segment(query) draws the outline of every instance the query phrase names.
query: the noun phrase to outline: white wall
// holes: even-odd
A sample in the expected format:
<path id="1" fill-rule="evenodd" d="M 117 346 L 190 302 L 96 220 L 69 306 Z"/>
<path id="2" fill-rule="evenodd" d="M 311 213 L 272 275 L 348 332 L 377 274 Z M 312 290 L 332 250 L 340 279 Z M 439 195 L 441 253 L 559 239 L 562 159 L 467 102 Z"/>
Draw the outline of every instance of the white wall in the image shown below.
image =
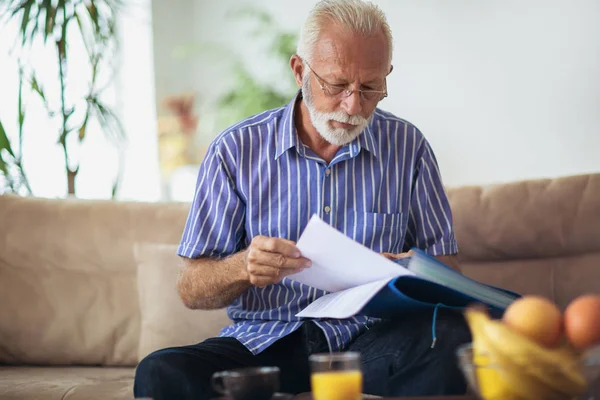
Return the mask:
<path id="1" fill-rule="evenodd" d="M 389 97 L 381 103 L 382 107 L 416 124 L 431 142 L 437 155 L 445 182 L 449 185 L 476 184 L 565 175 L 600 171 L 600 25 L 600 2 L 596 0 L 507 0 L 503 1 L 459 0 L 375 0 L 388 15 L 395 39 L 394 71 L 389 79 Z M 227 11 L 250 3 L 237 0 L 187 2 L 188 12 L 194 12 L 194 39 L 200 41 L 216 40 L 231 45 L 245 56 L 247 63 L 267 77 L 273 76 L 273 66 L 256 56 L 257 44 L 248 41 L 247 31 L 224 17 Z M 260 0 L 252 2 L 275 13 L 284 27 L 297 30 L 315 1 Z M 216 85 L 224 85 L 228 80 L 197 58 L 192 87 L 209 98 Z M 157 61 L 165 69 L 181 60 L 164 58 Z M 175 75 L 160 77 L 172 81 L 174 87 L 182 85 Z"/>
<path id="2" fill-rule="evenodd" d="M 498 1 L 474 1 L 462 0 L 449 2 L 441 1 L 380 2 L 390 16 L 397 44 L 394 62 L 398 68 L 390 79 L 393 95 L 384 106 L 415 123 L 428 137 L 436 150 L 446 182 L 451 185 L 504 181 L 590 172 L 600 172 L 600 35 L 600 2 L 593 0 L 562 1 L 558 0 Z"/>
<path id="3" fill-rule="evenodd" d="M 151 0 L 139 0 L 125 3 L 127 7 L 120 19 L 121 67 L 115 83 L 119 94 L 119 108 L 121 119 L 128 136 L 128 142 L 122 156 L 124 164 L 123 177 L 117 197 L 121 200 L 157 201 L 162 199 L 158 154 L 158 144 L 156 122 L 156 105 L 155 74 L 153 61 L 153 34 L 152 29 L 153 17 Z"/>
<path id="4" fill-rule="evenodd" d="M 375 0 L 387 14 L 395 36 L 395 69 L 389 80 L 390 97 L 381 103 L 382 107 L 416 124 L 426 135 L 436 151 L 445 181 L 449 185 L 486 183 L 600 171 L 600 57 L 600 3 L 596 0 L 530 0 L 526 1 L 458 0 Z M 175 0 L 144 0 L 131 3 L 122 20 L 123 65 L 112 92 L 129 136 L 128 146 L 124 149 L 125 171 L 119 199 L 156 200 L 161 198 L 156 139 L 156 104 L 168 94 L 191 90 L 196 91 L 200 105 L 207 104 L 221 88 L 227 87 L 229 79 L 222 67 L 205 57 L 179 58 L 173 55 L 177 45 L 198 42 L 219 42 L 242 54 L 248 65 L 264 79 L 280 80 L 280 69 L 260 56 L 261 45 L 249 39 L 247 28 L 226 18 L 226 12 L 251 3 L 240 0 Z M 50 126 L 35 118 L 29 118 L 26 139 L 26 168 L 37 196 L 64 196 L 65 188 L 60 149 L 54 145 L 55 138 Z M 102 138 L 92 133 L 82 151 L 87 157 L 82 164 L 78 188 L 81 198 L 108 198 L 119 155 Z M 6 120 L 16 113 L 16 65 L 7 52 L 13 42 L 5 29 L 0 36 L 0 116 L 13 137 L 16 124 Z M 252 3 L 273 12 L 284 27 L 296 32 L 315 1 L 257 0 Z M 217 134 L 210 126 L 210 115 L 201 114 L 201 134 L 206 142 Z"/>

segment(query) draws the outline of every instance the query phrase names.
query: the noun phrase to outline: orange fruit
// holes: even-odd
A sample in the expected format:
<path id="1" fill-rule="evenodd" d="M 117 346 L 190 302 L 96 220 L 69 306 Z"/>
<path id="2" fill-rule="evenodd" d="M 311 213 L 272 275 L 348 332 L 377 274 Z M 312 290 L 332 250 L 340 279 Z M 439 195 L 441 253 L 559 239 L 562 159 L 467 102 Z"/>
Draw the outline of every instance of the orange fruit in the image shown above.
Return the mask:
<path id="1" fill-rule="evenodd" d="M 508 307 L 503 316 L 503 322 L 512 329 L 518 333 L 545 347 L 555 347 L 560 343 L 562 335 L 562 314 L 558 307 L 549 299 L 540 296 L 528 295 L 516 300 Z"/>
<path id="2" fill-rule="evenodd" d="M 570 302 L 565 311 L 564 316 L 564 321 L 565 331 L 568 341 L 576 348 L 582 350 L 589 348 L 600 343 L 600 295 L 587 294 L 579 297 Z"/>

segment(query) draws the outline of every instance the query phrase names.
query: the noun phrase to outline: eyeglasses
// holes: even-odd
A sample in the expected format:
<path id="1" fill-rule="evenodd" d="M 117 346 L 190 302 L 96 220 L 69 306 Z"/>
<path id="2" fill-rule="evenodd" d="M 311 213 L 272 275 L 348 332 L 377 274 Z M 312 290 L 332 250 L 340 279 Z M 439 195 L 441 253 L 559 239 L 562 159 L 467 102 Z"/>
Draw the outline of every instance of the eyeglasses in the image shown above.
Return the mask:
<path id="1" fill-rule="evenodd" d="M 386 84 L 386 80 L 384 78 L 384 90 L 360 89 L 353 90 L 348 88 L 346 85 L 335 85 L 327 82 L 316 73 L 308 63 L 309 62 L 304 61 L 310 70 L 316 77 L 320 87 L 327 96 L 334 97 L 340 96 L 343 98 L 347 98 L 355 92 L 358 92 L 361 98 L 366 101 L 381 100 L 388 96 Z"/>

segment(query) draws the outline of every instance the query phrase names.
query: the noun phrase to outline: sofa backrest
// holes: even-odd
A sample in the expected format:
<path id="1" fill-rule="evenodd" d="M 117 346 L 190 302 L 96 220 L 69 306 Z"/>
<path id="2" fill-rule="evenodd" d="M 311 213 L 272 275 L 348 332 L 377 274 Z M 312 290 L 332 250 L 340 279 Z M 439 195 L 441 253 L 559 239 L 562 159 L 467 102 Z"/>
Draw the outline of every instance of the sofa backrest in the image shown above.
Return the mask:
<path id="1" fill-rule="evenodd" d="M 600 173 L 551 179 L 541 179 L 486 186 L 461 187 L 448 190 L 459 247 L 461 263 L 465 274 L 484 282 L 501 286 L 525 294 L 540 294 L 551 298 L 563 309 L 575 297 L 586 292 L 600 293 Z"/>
<path id="2" fill-rule="evenodd" d="M 132 247 L 136 242 L 179 243 L 189 205 L 182 203 L 144 203 L 65 199 L 27 198 L 5 195 L 0 197 L 0 326 L 0 363 L 25 364 L 136 365 L 140 320 L 136 284 L 136 264 Z"/>
<path id="3" fill-rule="evenodd" d="M 140 335 L 140 315 L 133 244 L 146 242 L 170 244 L 178 244 L 190 204 L 182 203 L 150 203 L 28 198 L 5 195 L 0 198 L 0 363 L 21 364 L 135 365 L 138 360 L 138 343 Z M 600 286 L 600 174 L 545 180 L 528 181 L 482 187 L 478 186 L 451 188 L 448 192 L 453 212 L 462 265 L 465 274 L 481 281 L 501 286 L 525 294 L 540 294 L 551 297 L 562 307 L 579 294 L 598 290 Z"/>

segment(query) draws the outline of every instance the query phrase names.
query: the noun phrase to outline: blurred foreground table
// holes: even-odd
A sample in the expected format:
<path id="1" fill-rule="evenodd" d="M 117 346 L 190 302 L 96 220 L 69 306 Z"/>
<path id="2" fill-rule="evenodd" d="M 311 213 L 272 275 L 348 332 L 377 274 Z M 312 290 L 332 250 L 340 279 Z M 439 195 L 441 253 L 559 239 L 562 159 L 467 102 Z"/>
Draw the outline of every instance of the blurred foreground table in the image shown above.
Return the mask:
<path id="1" fill-rule="evenodd" d="M 364 397 L 365 400 L 370 399 L 398 400 L 477 400 L 477 397 L 468 395 L 469 396 L 437 396 L 431 397 L 427 396 L 423 397 L 376 397 L 374 396 Z M 294 400 L 312 400 L 312 397 L 310 393 L 303 393 L 296 396 Z"/>

